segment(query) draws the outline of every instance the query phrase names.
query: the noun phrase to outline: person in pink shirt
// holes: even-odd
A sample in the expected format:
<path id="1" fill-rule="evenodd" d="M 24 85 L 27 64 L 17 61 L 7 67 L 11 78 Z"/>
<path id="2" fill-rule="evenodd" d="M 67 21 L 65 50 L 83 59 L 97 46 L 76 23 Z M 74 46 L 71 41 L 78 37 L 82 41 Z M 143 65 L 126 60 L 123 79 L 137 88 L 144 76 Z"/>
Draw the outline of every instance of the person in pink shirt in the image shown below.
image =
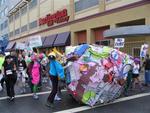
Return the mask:
<path id="1" fill-rule="evenodd" d="M 33 56 L 32 59 L 33 63 L 34 61 L 31 73 L 32 79 L 32 81 L 31 81 L 33 85 L 33 97 L 34 99 L 38 99 L 37 90 L 37 85 L 39 84 L 40 78 L 40 65 L 38 61 L 37 60 L 36 56 Z"/>

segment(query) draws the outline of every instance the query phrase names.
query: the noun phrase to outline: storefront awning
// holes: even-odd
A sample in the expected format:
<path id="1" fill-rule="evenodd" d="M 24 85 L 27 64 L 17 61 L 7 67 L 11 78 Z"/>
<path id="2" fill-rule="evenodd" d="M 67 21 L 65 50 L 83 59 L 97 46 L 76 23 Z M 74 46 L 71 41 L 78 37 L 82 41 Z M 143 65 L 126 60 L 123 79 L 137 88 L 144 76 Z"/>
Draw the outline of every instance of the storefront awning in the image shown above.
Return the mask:
<path id="1" fill-rule="evenodd" d="M 23 50 L 27 47 L 26 46 L 25 42 L 17 42 L 13 48 L 13 50 Z"/>
<path id="2" fill-rule="evenodd" d="M 47 37 L 42 37 L 41 40 L 42 40 L 42 44 L 44 44 L 44 42 L 46 38 Z"/>
<path id="3" fill-rule="evenodd" d="M 5 51 L 7 51 L 8 52 L 13 50 L 16 44 L 16 42 L 9 42 L 7 46 Z"/>
<path id="4" fill-rule="evenodd" d="M 70 45 L 70 32 L 66 32 L 58 34 L 56 39 L 54 43 L 54 46 L 66 46 Z"/>
<path id="5" fill-rule="evenodd" d="M 43 44 L 43 47 L 52 47 L 57 36 L 57 34 L 53 35 L 47 36 Z"/>
<path id="6" fill-rule="evenodd" d="M 111 38 L 116 37 L 123 37 L 127 36 L 125 37 L 130 36 L 137 36 L 150 35 L 150 25 L 136 25 L 138 26 L 133 26 L 123 27 L 112 29 L 104 31 L 104 36 L 105 38 L 109 37 L 113 37 Z"/>

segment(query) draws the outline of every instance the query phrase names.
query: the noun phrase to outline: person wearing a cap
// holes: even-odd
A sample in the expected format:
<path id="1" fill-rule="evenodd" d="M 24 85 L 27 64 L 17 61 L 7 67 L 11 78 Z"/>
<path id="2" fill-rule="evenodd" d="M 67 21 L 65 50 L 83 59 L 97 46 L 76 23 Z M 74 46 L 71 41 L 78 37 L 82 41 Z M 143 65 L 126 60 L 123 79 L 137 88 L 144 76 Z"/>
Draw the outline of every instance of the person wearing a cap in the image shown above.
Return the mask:
<path id="1" fill-rule="evenodd" d="M 16 70 L 16 66 L 14 62 L 13 63 L 12 59 L 10 55 L 8 56 L 7 57 L 6 55 L 5 60 L 3 64 L 4 70 L 4 75 L 6 84 L 7 96 L 11 99 L 9 100 L 14 100 L 15 94 L 14 88 L 17 78 Z"/>
<path id="2" fill-rule="evenodd" d="M 51 107 L 55 107 L 53 106 L 55 95 L 56 97 L 58 86 L 58 77 L 61 79 L 65 78 L 64 77 L 64 69 L 60 63 L 56 60 L 56 54 L 53 52 L 52 52 L 48 55 L 49 57 L 49 62 L 50 60 L 49 66 L 50 68 L 49 73 L 52 84 L 52 90 L 49 96 L 48 97 L 47 101 L 46 106 Z"/>

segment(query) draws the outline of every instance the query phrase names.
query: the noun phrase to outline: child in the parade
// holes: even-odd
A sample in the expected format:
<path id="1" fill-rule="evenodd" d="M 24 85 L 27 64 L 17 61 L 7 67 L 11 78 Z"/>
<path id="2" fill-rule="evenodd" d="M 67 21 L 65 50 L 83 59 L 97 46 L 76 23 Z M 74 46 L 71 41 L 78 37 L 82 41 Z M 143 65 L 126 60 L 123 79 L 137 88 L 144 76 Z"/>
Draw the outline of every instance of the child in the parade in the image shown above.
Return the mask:
<path id="1" fill-rule="evenodd" d="M 34 99 L 38 99 L 37 90 L 38 87 L 37 87 L 39 83 L 40 79 L 40 64 L 39 64 L 37 55 L 33 55 L 31 58 L 33 62 L 32 70 L 31 74 L 32 78 L 32 81 L 31 81 L 33 85 L 33 97 Z"/>
<path id="2" fill-rule="evenodd" d="M 27 66 L 26 63 L 21 54 L 19 54 L 18 61 L 18 80 L 20 87 L 20 91 L 21 93 L 25 93 L 26 91 L 25 87 L 26 83 L 26 76 L 27 78 L 26 70 Z"/>

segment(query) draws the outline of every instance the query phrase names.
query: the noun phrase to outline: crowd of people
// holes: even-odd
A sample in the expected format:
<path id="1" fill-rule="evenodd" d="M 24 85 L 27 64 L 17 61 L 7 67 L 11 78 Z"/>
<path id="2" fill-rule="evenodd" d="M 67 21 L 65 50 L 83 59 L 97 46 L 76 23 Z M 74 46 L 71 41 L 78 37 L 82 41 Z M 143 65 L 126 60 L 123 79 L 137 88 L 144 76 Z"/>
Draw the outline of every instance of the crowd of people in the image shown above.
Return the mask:
<path id="1" fill-rule="evenodd" d="M 147 53 L 146 57 L 143 62 L 138 58 L 134 58 L 134 62 L 129 72 L 128 71 L 127 81 L 126 79 L 126 84 L 124 92 L 125 96 L 128 96 L 128 93 L 129 89 L 135 89 L 136 85 L 137 84 L 140 91 L 143 91 L 143 86 L 150 86 L 150 59 L 148 54 Z M 139 79 L 142 78 L 140 74 L 141 70 L 143 70 L 144 68 L 144 80 L 142 84 L 142 81 Z"/>
<path id="2" fill-rule="evenodd" d="M 55 52 L 50 52 L 50 53 L 47 57 L 45 54 L 41 53 L 40 54 L 36 53 L 32 53 L 32 55 L 28 55 L 27 58 L 24 54 L 24 52 L 21 53 L 17 54 L 13 54 L 15 53 L 6 56 L 2 54 L 0 56 L 0 74 L 1 92 L 6 86 L 7 95 L 10 101 L 13 101 L 15 98 L 15 84 L 18 87 L 21 94 L 26 93 L 26 85 L 30 86 L 31 90 L 31 91 L 33 94 L 33 99 L 37 99 L 39 98 L 37 94 L 38 90 L 41 88 L 42 84 L 46 82 L 49 83 L 49 79 L 50 77 L 50 81 L 52 89 L 52 90 L 49 96 L 48 97 L 46 104 L 47 106 L 52 107 L 53 105 L 54 100 L 61 100 L 61 98 L 56 94 L 60 92 L 58 85 L 58 81 L 60 80 L 64 80 L 64 69 L 61 63 L 57 60 L 57 56 Z M 59 89 L 59 90 L 57 93 L 58 88 Z"/>
<path id="3" fill-rule="evenodd" d="M 5 82 L 6 86 L 7 95 L 11 101 L 14 100 L 15 96 L 15 84 L 19 85 L 20 93 L 26 93 L 26 82 L 30 86 L 31 90 L 32 91 L 34 100 L 39 98 L 37 94 L 38 91 L 40 86 L 48 79 L 45 78 L 49 77 L 51 82 L 52 88 L 52 90 L 50 94 L 47 99 L 46 106 L 51 107 L 53 107 L 54 100 L 61 100 L 61 98 L 56 95 L 60 92 L 59 85 L 58 87 L 59 80 L 64 80 L 65 76 L 65 73 L 63 65 L 57 60 L 57 56 L 55 52 L 51 51 L 47 57 L 44 53 L 40 54 L 35 53 L 31 55 L 29 55 L 27 59 L 23 53 L 23 52 L 16 55 L 14 54 L 8 55 L 6 56 L 2 54 L 0 54 L 0 80 L 1 86 L 4 90 L 4 84 Z M 138 82 L 139 88 L 140 90 L 144 90 L 141 82 L 139 78 L 140 76 L 140 71 L 143 66 L 145 69 L 145 81 L 143 85 L 148 86 L 150 85 L 150 60 L 149 55 L 147 55 L 145 60 L 142 64 L 144 65 L 141 65 L 141 61 L 140 60 L 135 58 L 131 69 L 128 73 L 128 75 L 126 83 L 124 95 L 128 95 L 128 91 L 131 87 L 133 90 Z M 30 61 L 28 61 L 29 56 L 30 57 Z"/>

